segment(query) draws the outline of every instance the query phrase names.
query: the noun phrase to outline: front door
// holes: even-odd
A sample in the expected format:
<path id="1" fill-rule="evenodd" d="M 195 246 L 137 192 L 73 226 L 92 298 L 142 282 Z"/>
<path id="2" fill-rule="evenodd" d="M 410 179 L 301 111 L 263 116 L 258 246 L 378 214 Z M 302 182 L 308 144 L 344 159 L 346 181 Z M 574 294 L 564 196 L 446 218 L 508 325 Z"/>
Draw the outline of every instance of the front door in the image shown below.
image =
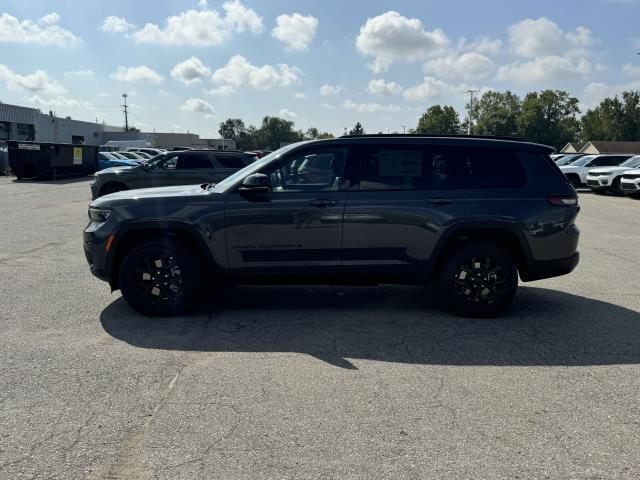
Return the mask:
<path id="1" fill-rule="evenodd" d="M 359 182 L 350 190 L 344 217 L 343 246 L 343 265 L 345 270 L 362 269 L 374 271 L 419 272 L 424 270 L 428 263 L 432 251 L 446 226 L 464 220 L 466 207 L 465 191 L 460 188 L 455 179 L 460 168 L 460 160 L 455 150 L 445 147 L 404 144 L 388 144 L 384 145 L 358 147 L 358 154 L 360 166 Z"/>
<path id="2" fill-rule="evenodd" d="M 269 165 L 262 172 L 270 177 L 271 191 L 266 194 L 247 194 L 238 191 L 228 194 L 225 217 L 229 267 L 235 269 L 277 270 L 282 273 L 302 268 L 306 272 L 316 269 L 331 270 L 339 267 L 343 219 L 348 183 L 343 176 L 348 149 L 344 147 L 328 147 L 317 146 L 293 152 L 277 163 Z"/>

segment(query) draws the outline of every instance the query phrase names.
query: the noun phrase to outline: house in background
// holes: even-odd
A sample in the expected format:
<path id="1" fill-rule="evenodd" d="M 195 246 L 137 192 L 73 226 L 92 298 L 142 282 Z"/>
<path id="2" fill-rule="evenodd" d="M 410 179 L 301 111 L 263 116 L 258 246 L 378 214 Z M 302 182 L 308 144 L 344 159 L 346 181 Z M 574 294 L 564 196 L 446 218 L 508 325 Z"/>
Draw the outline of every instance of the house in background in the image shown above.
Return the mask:
<path id="1" fill-rule="evenodd" d="M 568 154 L 575 153 L 579 153 L 583 145 L 582 143 L 576 142 L 569 142 L 561 149 L 559 153 Z"/>
<path id="2" fill-rule="evenodd" d="M 603 154 L 640 154 L 640 142 L 610 141 L 591 141 L 584 145 L 579 152 L 592 155 Z"/>

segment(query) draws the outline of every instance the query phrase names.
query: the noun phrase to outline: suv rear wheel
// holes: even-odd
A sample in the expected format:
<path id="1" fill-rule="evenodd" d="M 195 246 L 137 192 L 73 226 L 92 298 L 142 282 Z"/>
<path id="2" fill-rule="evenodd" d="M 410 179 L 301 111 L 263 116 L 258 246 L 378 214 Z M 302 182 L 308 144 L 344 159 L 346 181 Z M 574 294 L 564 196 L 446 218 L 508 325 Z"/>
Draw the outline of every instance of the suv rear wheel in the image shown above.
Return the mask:
<path id="1" fill-rule="evenodd" d="M 201 273 L 196 259 L 187 248 L 180 243 L 171 239 L 163 239 L 144 242 L 131 250 L 125 257 L 120 268 L 119 283 L 123 296 L 132 308 L 145 315 L 156 316 L 169 316 L 181 313 L 188 309 L 197 295 L 200 285 Z"/>
<path id="2" fill-rule="evenodd" d="M 506 251 L 497 245 L 488 243 L 473 242 L 458 247 L 449 255 L 438 276 L 438 285 L 443 298 L 449 309 L 464 316 L 477 317 L 489 317 L 497 315 L 510 304 L 516 292 L 518 283 L 518 274 L 514 261 Z"/>

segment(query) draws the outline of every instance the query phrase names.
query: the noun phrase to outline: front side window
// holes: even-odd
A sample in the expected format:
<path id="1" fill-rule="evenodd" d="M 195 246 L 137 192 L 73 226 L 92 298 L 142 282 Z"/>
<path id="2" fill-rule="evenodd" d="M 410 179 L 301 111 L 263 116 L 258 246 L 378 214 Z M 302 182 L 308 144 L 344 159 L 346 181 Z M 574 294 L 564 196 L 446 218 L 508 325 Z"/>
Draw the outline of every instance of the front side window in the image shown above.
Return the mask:
<path id="1" fill-rule="evenodd" d="M 237 156 L 229 155 L 216 155 L 215 157 L 219 165 L 224 168 L 242 168 L 246 166 L 245 162 L 241 158 Z"/>
<path id="2" fill-rule="evenodd" d="M 336 191 L 348 187 L 348 182 L 344 179 L 343 174 L 345 167 L 347 152 L 346 148 L 336 148 L 332 149 L 322 149 L 297 153 L 263 172 L 270 177 L 272 192 Z"/>
<path id="3" fill-rule="evenodd" d="M 190 169 L 208 169 L 212 168 L 211 162 L 206 154 L 179 154 L 175 160 L 175 169 L 179 170 Z"/>

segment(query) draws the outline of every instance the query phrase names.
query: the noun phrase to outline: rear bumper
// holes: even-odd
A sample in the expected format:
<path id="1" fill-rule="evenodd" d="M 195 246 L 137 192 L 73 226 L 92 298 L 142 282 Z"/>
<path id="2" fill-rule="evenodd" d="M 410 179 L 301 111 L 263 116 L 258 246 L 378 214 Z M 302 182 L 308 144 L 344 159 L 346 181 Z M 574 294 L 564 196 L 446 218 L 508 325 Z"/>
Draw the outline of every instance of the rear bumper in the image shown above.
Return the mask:
<path id="1" fill-rule="evenodd" d="M 546 261 L 537 261 L 527 262 L 526 271 L 520 273 L 522 281 L 526 282 L 565 275 L 573 271 L 579 262 L 579 252 L 576 252 L 573 256 L 565 258 Z"/>

